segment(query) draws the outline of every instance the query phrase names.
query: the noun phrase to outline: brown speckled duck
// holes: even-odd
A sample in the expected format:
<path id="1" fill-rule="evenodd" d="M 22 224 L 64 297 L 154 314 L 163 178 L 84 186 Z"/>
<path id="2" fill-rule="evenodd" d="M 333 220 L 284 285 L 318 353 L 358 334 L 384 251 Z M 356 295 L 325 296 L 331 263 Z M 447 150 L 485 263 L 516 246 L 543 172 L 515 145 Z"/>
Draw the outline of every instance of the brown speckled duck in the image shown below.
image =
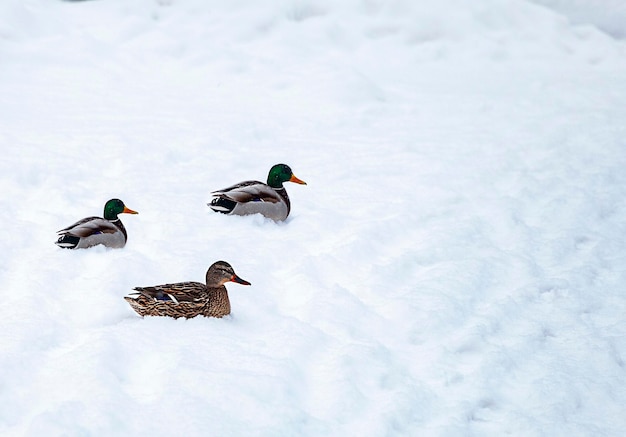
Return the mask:
<path id="1" fill-rule="evenodd" d="M 94 216 L 85 218 L 57 232 L 59 236 L 55 244 L 62 248 L 73 249 L 87 248 L 100 244 L 112 248 L 121 248 L 125 246 L 127 239 L 127 232 L 118 215 L 122 213 L 137 214 L 137 212 L 127 208 L 121 200 L 117 199 L 112 199 L 107 201 L 104 207 L 104 218 Z"/>
<path id="2" fill-rule="evenodd" d="M 229 314 L 231 310 L 228 294 L 224 284 L 228 282 L 234 282 L 245 285 L 251 285 L 250 282 L 244 280 L 237 276 L 230 264 L 224 261 L 218 261 L 210 266 L 206 274 L 206 285 L 198 282 L 186 282 L 133 288 L 138 292 L 124 298 L 140 316 L 167 316 L 175 318 L 192 318 L 197 316 L 214 317 L 220 318 Z"/>
<path id="3" fill-rule="evenodd" d="M 281 221 L 286 219 L 290 212 L 290 201 L 286 190 L 283 185 L 284 182 L 292 182 L 306 185 L 306 183 L 295 176 L 290 167 L 284 164 L 276 164 L 270 169 L 267 180 L 267 184 L 254 180 L 241 182 L 230 187 L 212 192 L 213 199 L 207 205 L 215 212 L 238 215 L 260 214 L 275 221 Z"/>

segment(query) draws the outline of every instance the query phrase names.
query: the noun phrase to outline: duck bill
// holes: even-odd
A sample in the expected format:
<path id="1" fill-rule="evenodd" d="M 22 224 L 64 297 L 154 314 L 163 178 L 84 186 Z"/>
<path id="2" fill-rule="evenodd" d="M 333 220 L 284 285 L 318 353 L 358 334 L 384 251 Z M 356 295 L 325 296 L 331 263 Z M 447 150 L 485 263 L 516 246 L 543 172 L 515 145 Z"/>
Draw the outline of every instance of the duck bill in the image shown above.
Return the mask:
<path id="1" fill-rule="evenodd" d="M 125 206 L 123 211 L 121 212 L 126 213 L 133 214 L 137 214 L 139 213 L 135 211 L 130 209 Z"/>
<path id="2" fill-rule="evenodd" d="M 291 179 L 290 177 L 289 181 L 292 182 L 299 184 L 307 185 L 307 183 L 301 180 L 294 175 L 292 173 Z"/>
<path id="3" fill-rule="evenodd" d="M 230 281 L 238 283 L 244 285 L 251 285 L 251 283 L 241 278 L 236 275 L 233 275 L 230 280 Z"/>

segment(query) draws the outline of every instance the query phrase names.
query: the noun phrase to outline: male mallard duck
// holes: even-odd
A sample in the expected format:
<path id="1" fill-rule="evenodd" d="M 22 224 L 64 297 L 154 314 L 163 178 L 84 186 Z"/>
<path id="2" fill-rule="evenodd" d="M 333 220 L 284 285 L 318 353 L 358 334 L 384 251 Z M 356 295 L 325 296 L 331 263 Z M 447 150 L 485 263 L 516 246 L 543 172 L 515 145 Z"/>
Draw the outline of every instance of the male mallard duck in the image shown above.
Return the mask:
<path id="1" fill-rule="evenodd" d="M 290 201 L 283 183 L 288 181 L 306 185 L 306 183 L 295 176 L 290 167 L 284 164 L 277 164 L 270 169 L 266 184 L 259 181 L 245 181 L 224 189 L 212 192 L 213 200 L 208 204 L 213 211 L 229 214 L 244 215 L 259 213 L 278 222 L 284 220 L 288 217 L 290 210 Z"/>
<path id="2" fill-rule="evenodd" d="M 113 248 L 121 248 L 125 246 L 127 239 L 127 233 L 125 228 L 118 216 L 121 213 L 138 214 L 137 212 L 127 208 L 121 200 L 117 199 L 112 199 L 107 201 L 104 207 L 104 218 L 96 217 L 87 217 L 57 232 L 60 236 L 55 243 L 60 247 L 69 249 L 86 248 L 100 244 Z"/>
<path id="3" fill-rule="evenodd" d="M 206 285 L 198 282 L 187 282 L 159 285 L 148 287 L 135 287 L 136 293 L 131 293 L 131 296 L 138 295 L 138 297 L 123 297 L 140 316 L 162 316 L 191 318 L 201 315 L 207 317 L 215 317 L 220 318 L 231 313 L 231 308 L 227 290 L 224 284 L 228 282 L 234 282 L 245 285 L 251 284 L 237 276 L 230 264 L 224 261 L 218 261 L 210 266 L 206 274 Z"/>

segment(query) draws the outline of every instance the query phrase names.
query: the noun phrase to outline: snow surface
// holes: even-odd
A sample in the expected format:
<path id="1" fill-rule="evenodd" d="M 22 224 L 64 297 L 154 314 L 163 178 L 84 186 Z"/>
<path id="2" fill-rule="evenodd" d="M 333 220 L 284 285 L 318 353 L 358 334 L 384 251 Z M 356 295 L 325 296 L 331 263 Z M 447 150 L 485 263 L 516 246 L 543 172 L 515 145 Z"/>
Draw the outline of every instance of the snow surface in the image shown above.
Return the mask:
<path id="1" fill-rule="evenodd" d="M 0 434 L 10 436 L 298 436 L 622 436 L 626 427 L 626 122 L 626 15 L 621 1 L 303 0 L 101 0 L 97 1 L 3 0 L 0 4 L 0 218 L 2 304 L 0 308 Z M 203 279 L 209 264 L 226 259 L 252 287 L 229 285 L 233 314 L 226 319 L 139 318 L 122 298 L 135 286 Z M 264 179 L 273 163 L 287 163 L 308 186 L 287 185 L 293 204 L 291 218 L 278 225 L 259 216 L 229 217 L 212 213 L 206 205 L 210 191 L 246 179 Z M 84 216 L 101 214 L 105 200 L 117 196 L 140 215 L 122 217 L 130 236 L 126 249 L 65 251 L 54 246 L 55 231 Z"/>

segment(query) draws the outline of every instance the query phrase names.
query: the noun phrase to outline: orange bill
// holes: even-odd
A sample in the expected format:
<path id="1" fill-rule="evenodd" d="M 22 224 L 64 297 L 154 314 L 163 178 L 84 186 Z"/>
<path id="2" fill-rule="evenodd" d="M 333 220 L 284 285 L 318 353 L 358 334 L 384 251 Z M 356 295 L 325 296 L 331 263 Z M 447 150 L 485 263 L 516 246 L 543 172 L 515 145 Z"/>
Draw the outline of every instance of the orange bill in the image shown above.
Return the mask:
<path id="1" fill-rule="evenodd" d="M 137 214 L 139 213 L 135 211 L 130 209 L 125 206 L 123 211 L 121 212 L 126 213 L 133 214 Z"/>
<path id="2" fill-rule="evenodd" d="M 289 180 L 290 182 L 294 182 L 294 183 L 306 185 L 306 182 L 303 181 L 298 178 L 294 175 L 292 174 L 291 178 Z"/>

